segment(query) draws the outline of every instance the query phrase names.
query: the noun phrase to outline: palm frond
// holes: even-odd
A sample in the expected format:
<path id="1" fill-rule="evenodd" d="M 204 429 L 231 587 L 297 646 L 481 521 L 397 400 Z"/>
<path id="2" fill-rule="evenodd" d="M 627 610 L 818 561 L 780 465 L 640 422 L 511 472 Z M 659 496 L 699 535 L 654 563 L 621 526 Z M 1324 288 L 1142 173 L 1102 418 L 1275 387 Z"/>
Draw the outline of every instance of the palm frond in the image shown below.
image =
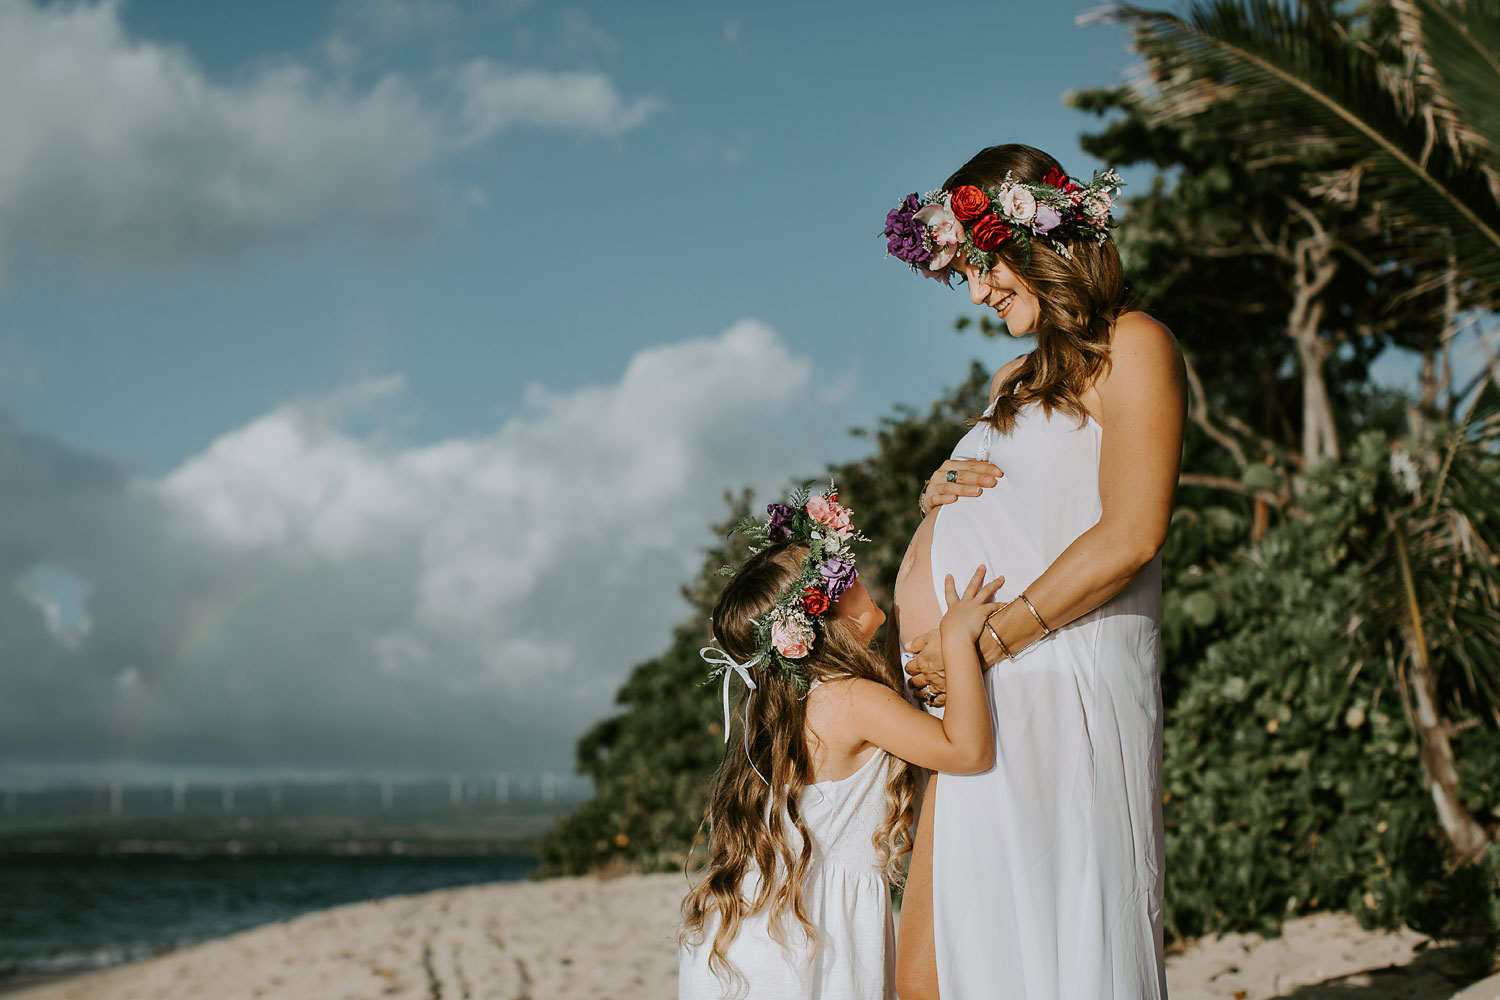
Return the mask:
<path id="1" fill-rule="evenodd" d="M 1432 0 L 1390 0 L 1400 26 L 1402 43 L 1414 57 L 1417 73 L 1451 144 L 1462 157 L 1466 151 L 1487 160 L 1492 171 L 1500 157 L 1500 117 L 1495 98 L 1500 92 L 1500 8 L 1478 1 L 1459 6 Z"/>
<path id="2" fill-rule="evenodd" d="M 1376 208 L 1403 248 L 1400 263 L 1411 270 L 1402 280 L 1418 284 L 1435 280 L 1448 265 L 1450 247 L 1463 273 L 1484 283 L 1492 297 L 1500 287 L 1500 206 L 1477 162 L 1464 162 L 1454 150 L 1428 141 L 1431 132 L 1420 114 L 1408 114 L 1383 81 L 1387 69 L 1374 51 L 1351 42 L 1327 2 L 1286 3 L 1269 0 L 1217 0 L 1192 4 L 1187 19 L 1118 1 L 1107 8 L 1107 16 L 1130 25 L 1147 70 L 1146 102 L 1159 122 L 1191 124 L 1224 136 L 1266 162 L 1301 162 L 1324 174 L 1323 191 L 1342 191 L 1345 199 L 1362 198 Z M 1342 174 L 1341 185 L 1326 182 L 1331 173 Z"/>
<path id="3" fill-rule="evenodd" d="M 1356 610 L 1365 624 L 1360 642 L 1368 649 L 1395 645 L 1396 630 L 1411 630 L 1414 650 L 1432 654 L 1432 668 L 1445 702 L 1465 702 L 1500 725 L 1500 447 L 1500 386 L 1487 373 L 1456 429 L 1449 436 L 1435 464 L 1430 486 L 1406 505 L 1386 504 L 1387 530 L 1362 578 Z"/>

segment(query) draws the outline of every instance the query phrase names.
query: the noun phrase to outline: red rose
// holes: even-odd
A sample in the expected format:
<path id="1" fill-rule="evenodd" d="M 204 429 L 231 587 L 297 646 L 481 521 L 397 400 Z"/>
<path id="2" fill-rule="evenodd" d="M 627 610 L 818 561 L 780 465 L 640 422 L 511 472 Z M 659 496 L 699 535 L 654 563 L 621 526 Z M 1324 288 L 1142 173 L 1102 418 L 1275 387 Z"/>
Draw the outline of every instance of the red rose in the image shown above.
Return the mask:
<path id="1" fill-rule="evenodd" d="M 1059 188 L 1063 188 L 1067 182 L 1067 176 L 1060 170 L 1056 168 L 1052 168 L 1047 171 L 1043 179 L 1043 184 Z"/>
<path id="2" fill-rule="evenodd" d="M 971 226 L 970 237 L 975 247 L 984 252 L 993 252 L 1011 235 L 1007 226 L 992 213 L 980 219 Z"/>
<path id="3" fill-rule="evenodd" d="M 966 221 L 979 218 L 990 211 L 990 203 L 988 197 L 977 187 L 970 185 L 964 185 L 952 189 L 950 197 L 950 209 L 959 220 Z"/>
<path id="4" fill-rule="evenodd" d="M 804 610 L 814 616 L 820 615 L 827 611 L 831 602 L 824 591 L 816 587 L 808 587 L 804 592 L 802 602 Z"/>

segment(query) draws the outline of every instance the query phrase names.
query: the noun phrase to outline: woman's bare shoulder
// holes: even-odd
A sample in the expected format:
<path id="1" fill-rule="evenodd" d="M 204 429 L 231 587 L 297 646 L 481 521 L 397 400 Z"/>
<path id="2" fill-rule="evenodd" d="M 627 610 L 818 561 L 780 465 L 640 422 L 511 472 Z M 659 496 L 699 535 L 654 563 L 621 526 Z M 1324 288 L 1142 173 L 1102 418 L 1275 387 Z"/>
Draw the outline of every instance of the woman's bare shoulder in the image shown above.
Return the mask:
<path id="1" fill-rule="evenodd" d="M 1144 311 L 1133 310 L 1122 313 L 1115 321 L 1111 330 L 1111 348 L 1122 347 L 1126 349 L 1149 347 L 1152 342 L 1159 345 L 1170 344 L 1176 351 L 1176 340 L 1170 329 L 1164 324 Z"/>
<path id="2" fill-rule="evenodd" d="M 1142 311 L 1130 311 L 1120 315 L 1112 326 L 1109 362 L 1095 386 L 1102 392 L 1111 381 L 1137 387 L 1142 380 L 1149 382 L 1166 381 L 1180 383 L 1184 380 L 1181 348 L 1171 330 L 1157 319 Z"/>
<path id="3" fill-rule="evenodd" d="M 997 370 L 993 377 L 990 386 L 989 397 L 992 402 L 998 394 L 1005 379 L 1019 367 L 1029 355 L 1023 354 L 1011 360 Z"/>
<path id="4" fill-rule="evenodd" d="M 1164 364 L 1175 370 L 1181 363 L 1181 349 L 1173 333 L 1166 325 L 1143 311 L 1131 311 L 1122 314 L 1117 318 L 1111 330 L 1110 355 L 1110 367 L 1144 365 L 1152 367 Z"/>

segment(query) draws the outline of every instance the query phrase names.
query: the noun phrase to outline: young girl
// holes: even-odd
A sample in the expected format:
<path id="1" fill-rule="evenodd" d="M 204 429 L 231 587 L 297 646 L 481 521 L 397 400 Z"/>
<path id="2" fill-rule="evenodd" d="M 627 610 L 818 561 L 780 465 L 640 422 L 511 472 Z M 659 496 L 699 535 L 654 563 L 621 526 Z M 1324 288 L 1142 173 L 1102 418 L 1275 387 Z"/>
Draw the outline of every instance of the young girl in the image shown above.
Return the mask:
<path id="1" fill-rule="evenodd" d="M 960 597 L 951 576 L 944 580 L 949 604 L 939 629 L 947 670 L 947 707 L 941 720 L 908 704 L 895 673 L 869 646 L 885 617 L 856 577 L 850 544 L 860 539 L 832 490 L 820 497 L 799 493 L 789 505 L 771 504 L 766 524 L 746 526 L 763 544 L 728 582 L 714 609 L 712 627 L 720 649 L 705 648 L 703 657 L 725 671 L 726 742 L 729 738 L 728 685 L 732 674 L 746 683 L 742 731 L 726 753 L 710 800 L 711 853 L 705 874 L 684 901 L 678 1000 L 736 997 L 841 999 L 894 998 L 894 944 L 888 880 L 899 880 L 901 856 L 908 853 L 917 767 L 960 773 L 982 772 L 993 764 L 994 742 L 975 643 L 1001 579 L 984 584 L 981 566 Z"/>

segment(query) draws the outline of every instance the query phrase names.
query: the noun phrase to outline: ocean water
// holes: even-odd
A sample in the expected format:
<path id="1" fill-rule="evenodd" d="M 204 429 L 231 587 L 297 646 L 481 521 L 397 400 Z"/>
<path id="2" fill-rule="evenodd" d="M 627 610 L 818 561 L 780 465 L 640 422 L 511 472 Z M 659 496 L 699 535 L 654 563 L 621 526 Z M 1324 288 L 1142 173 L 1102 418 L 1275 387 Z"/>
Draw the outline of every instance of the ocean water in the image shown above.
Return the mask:
<path id="1" fill-rule="evenodd" d="M 65 855 L 0 855 L 0 985 L 31 977 L 89 970 L 125 963 L 214 937 L 344 903 L 488 882 L 522 880 L 537 866 L 534 857 L 520 854 L 479 857 L 343 856 L 111 856 Z"/>

